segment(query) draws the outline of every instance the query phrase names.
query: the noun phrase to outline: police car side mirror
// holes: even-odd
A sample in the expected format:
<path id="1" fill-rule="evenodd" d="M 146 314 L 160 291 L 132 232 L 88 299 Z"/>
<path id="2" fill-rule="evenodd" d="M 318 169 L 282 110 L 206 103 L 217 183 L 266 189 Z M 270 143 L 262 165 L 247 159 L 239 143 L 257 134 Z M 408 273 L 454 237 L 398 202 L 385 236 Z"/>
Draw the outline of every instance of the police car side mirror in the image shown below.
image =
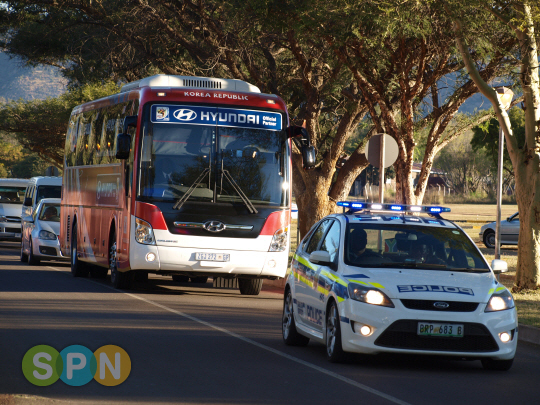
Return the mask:
<path id="1" fill-rule="evenodd" d="M 492 269 L 495 274 L 505 273 L 509 271 L 508 270 L 507 262 L 502 260 L 496 259 L 494 259 L 491 263 L 491 264 Z"/>
<path id="2" fill-rule="evenodd" d="M 325 251 L 315 251 L 311 253 L 309 258 L 310 262 L 326 266 L 331 266 L 332 264 L 329 253 Z"/>

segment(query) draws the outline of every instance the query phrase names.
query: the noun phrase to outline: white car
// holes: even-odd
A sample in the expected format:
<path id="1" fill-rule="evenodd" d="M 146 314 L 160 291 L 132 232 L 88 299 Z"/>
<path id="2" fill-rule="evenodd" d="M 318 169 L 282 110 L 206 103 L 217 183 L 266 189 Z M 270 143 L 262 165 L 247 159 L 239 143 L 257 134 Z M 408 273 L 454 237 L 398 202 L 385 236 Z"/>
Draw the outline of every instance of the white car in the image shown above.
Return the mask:
<path id="1" fill-rule="evenodd" d="M 70 260 L 61 254 L 58 237 L 60 230 L 60 198 L 51 198 L 49 199 L 42 199 L 38 204 L 31 216 L 24 217 L 22 220 L 22 232 L 21 253 L 20 258 L 22 262 L 27 262 L 32 265 L 38 265 L 41 260 Z"/>
<path id="2" fill-rule="evenodd" d="M 500 225 L 501 235 L 501 245 L 518 245 L 520 223 L 519 218 L 519 213 L 517 212 L 506 219 L 501 221 Z M 492 222 L 482 226 L 479 234 L 487 248 L 495 248 L 496 239 L 496 222 Z"/>
<path id="3" fill-rule="evenodd" d="M 311 340 L 325 344 L 328 358 L 334 362 L 343 360 L 347 352 L 374 354 L 382 352 L 438 355 L 480 360 L 485 369 L 509 370 L 515 355 L 518 337 L 517 314 L 512 296 L 508 289 L 498 282 L 495 274 L 508 271 L 506 261 L 493 260 L 490 267 L 475 244 L 459 226 L 440 217 L 440 212 L 448 212 L 448 208 L 341 202 L 337 204 L 350 209 L 347 213 L 330 215 L 315 224 L 297 248 L 286 281 L 282 322 L 283 339 L 287 345 L 305 345 Z M 434 215 L 433 217 L 408 215 L 407 211 Z M 386 209 L 394 212 L 373 212 L 377 209 Z"/>

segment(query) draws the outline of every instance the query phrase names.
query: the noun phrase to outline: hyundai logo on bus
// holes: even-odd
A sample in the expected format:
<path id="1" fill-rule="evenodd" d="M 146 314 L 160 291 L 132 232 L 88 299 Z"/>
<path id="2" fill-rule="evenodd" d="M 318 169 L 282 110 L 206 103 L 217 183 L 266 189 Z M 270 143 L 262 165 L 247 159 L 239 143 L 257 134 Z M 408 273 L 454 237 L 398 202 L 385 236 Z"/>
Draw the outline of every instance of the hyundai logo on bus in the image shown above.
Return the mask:
<path id="1" fill-rule="evenodd" d="M 48 345 L 38 345 L 29 349 L 24 356 L 22 362 L 22 371 L 28 381 L 37 386 L 48 386 L 60 379 L 69 386 L 82 386 L 94 379 L 101 385 L 110 386 L 117 386 L 126 380 L 131 370 L 131 359 L 124 349 L 114 345 L 105 345 L 93 352 L 83 345 L 72 345 L 65 348 L 60 352 Z"/>
<path id="2" fill-rule="evenodd" d="M 180 123 L 188 123 L 199 125 L 214 125 L 218 126 L 263 129 L 278 131 L 282 130 L 282 119 L 281 114 L 273 112 L 250 110 L 210 107 L 189 106 L 155 105 L 152 108 L 152 123 L 167 123 L 171 124 Z"/>
<path id="3" fill-rule="evenodd" d="M 208 231 L 210 232 L 214 232 L 215 233 L 220 232 L 226 229 L 226 225 L 219 221 L 207 221 L 207 222 L 203 224 L 203 228 Z"/>

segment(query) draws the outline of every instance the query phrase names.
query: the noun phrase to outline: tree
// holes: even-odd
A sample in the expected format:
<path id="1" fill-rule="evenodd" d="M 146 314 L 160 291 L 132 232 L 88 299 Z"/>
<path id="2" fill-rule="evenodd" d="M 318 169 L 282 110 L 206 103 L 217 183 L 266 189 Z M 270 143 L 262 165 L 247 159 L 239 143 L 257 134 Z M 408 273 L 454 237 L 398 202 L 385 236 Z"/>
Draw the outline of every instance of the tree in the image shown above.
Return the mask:
<path id="1" fill-rule="evenodd" d="M 0 106 L 0 130 L 10 134 L 27 150 L 34 152 L 42 159 L 59 168 L 63 168 L 63 161 L 66 129 L 71 110 L 78 104 L 108 95 L 113 94 L 118 91 L 118 85 L 110 83 L 95 85 L 89 84 L 73 90 L 56 98 L 49 98 L 45 100 L 13 101 Z"/>
<path id="2" fill-rule="evenodd" d="M 471 141 L 472 151 L 476 153 L 487 153 L 491 163 L 491 172 L 497 174 L 498 163 L 499 131 L 500 127 L 496 118 L 493 118 L 478 126 L 472 129 L 474 134 Z M 513 107 L 508 113 L 510 119 L 512 131 L 519 144 L 524 144 L 525 138 L 524 113 L 521 108 Z M 505 147 L 503 157 L 503 190 L 507 190 L 509 186 L 513 184 L 515 180 L 514 172 L 508 152 Z M 494 187 L 488 193 L 494 196 L 495 192 Z"/>
<path id="3" fill-rule="evenodd" d="M 507 147 L 515 173 L 516 183 L 516 196 L 520 217 L 520 227 L 515 290 L 540 287 L 540 174 L 539 170 L 540 158 L 540 85 L 538 67 L 537 29 L 540 18 L 540 8 L 537 2 L 517 1 L 510 2 L 479 1 L 472 4 L 458 2 L 462 6 L 457 13 L 446 10 L 454 19 L 457 44 L 470 76 L 481 91 L 492 104 L 500 124 L 503 129 Z M 477 68 L 471 58 L 470 37 L 479 34 L 468 25 L 468 21 L 464 15 L 471 12 L 482 16 L 478 19 L 496 25 L 499 29 L 513 34 L 519 43 L 519 52 L 514 56 L 519 62 L 519 80 L 524 99 L 525 131 L 524 143 L 519 143 L 517 137 L 513 135 L 508 115 L 504 112 L 496 93 L 487 82 L 479 76 Z"/>
<path id="4" fill-rule="evenodd" d="M 446 178 L 449 186 L 458 194 L 464 194 L 475 193 L 492 174 L 497 172 L 492 172 L 490 162 L 485 151 L 479 150 L 473 150 L 471 143 L 472 133 L 460 137 L 449 144 L 441 151 L 436 161 L 437 166 L 446 173 Z"/>
<path id="5" fill-rule="evenodd" d="M 32 63 L 42 63 L 60 66 L 73 85 L 109 78 L 129 81 L 156 73 L 229 77 L 251 82 L 266 92 L 278 94 L 286 100 L 293 122 L 306 126 L 318 151 L 317 167 L 310 172 L 302 170 L 299 149 L 294 150 L 293 188 L 298 203 L 301 235 L 315 222 L 336 209 L 335 202 L 346 197 L 354 180 L 368 164 L 362 148 L 373 133 L 386 132 L 395 138 L 400 148 L 399 158 L 395 165 L 398 187 L 397 200 L 407 203 L 421 203 L 435 154 L 451 140 L 487 117 L 481 117 L 463 126 L 449 127 L 459 108 L 477 90 L 473 82 L 462 74 L 464 66 L 450 40 L 453 36 L 451 21 L 442 11 L 441 2 L 414 2 L 367 0 L 359 2 L 337 1 L 246 0 L 122 1 L 94 1 L 64 0 L 60 2 L 22 0 L 5 2 L 9 6 L 0 10 L 6 49 Z M 502 35 L 494 40 L 500 48 L 488 58 L 484 52 L 473 53 L 485 80 L 491 80 L 513 64 L 504 56 L 516 43 L 515 37 Z M 374 124 L 336 174 L 347 140 L 354 135 L 357 127 L 368 116 Z M 412 166 L 417 134 L 422 130 L 428 132 L 420 180 L 415 188 L 412 179 Z M 445 77 L 452 83 L 450 91 L 441 88 Z"/>

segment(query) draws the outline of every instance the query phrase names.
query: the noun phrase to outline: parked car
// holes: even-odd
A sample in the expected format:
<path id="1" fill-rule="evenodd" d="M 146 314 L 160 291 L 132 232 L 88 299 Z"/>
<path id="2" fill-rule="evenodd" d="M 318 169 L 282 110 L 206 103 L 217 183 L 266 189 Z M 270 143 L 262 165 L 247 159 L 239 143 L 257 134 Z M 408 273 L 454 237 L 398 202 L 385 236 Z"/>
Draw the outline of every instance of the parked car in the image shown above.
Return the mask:
<path id="1" fill-rule="evenodd" d="M 501 245 L 518 245 L 519 229 L 520 225 L 518 213 L 517 211 L 516 213 L 504 220 L 500 222 L 501 241 Z M 486 247 L 491 248 L 495 248 L 496 222 L 492 222 L 482 226 L 479 235 L 481 236 Z"/>
<path id="2" fill-rule="evenodd" d="M 0 240 L 21 240 L 21 208 L 26 187 L 28 183 L 28 179 L 0 179 Z"/>
<path id="3" fill-rule="evenodd" d="M 46 176 L 36 176 L 38 177 L 33 177 L 27 180 L 28 184 L 26 190 L 23 202 L 22 211 L 22 217 L 31 216 L 34 210 L 42 198 L 61 198 L 62 177 Z"/>
<path id="4" fill-rule="evenodd" d="M 27 216 L 22 219 L 22 232 L 21 253 L 20 258 L 22 262 L 27 262 L 32 265 L 38 265 L 41 260 L 70 260 L 61 254 L 58 237 L 60 230 L 60 199 L 42 199 L 37 206 L 31 216 Z"/>

